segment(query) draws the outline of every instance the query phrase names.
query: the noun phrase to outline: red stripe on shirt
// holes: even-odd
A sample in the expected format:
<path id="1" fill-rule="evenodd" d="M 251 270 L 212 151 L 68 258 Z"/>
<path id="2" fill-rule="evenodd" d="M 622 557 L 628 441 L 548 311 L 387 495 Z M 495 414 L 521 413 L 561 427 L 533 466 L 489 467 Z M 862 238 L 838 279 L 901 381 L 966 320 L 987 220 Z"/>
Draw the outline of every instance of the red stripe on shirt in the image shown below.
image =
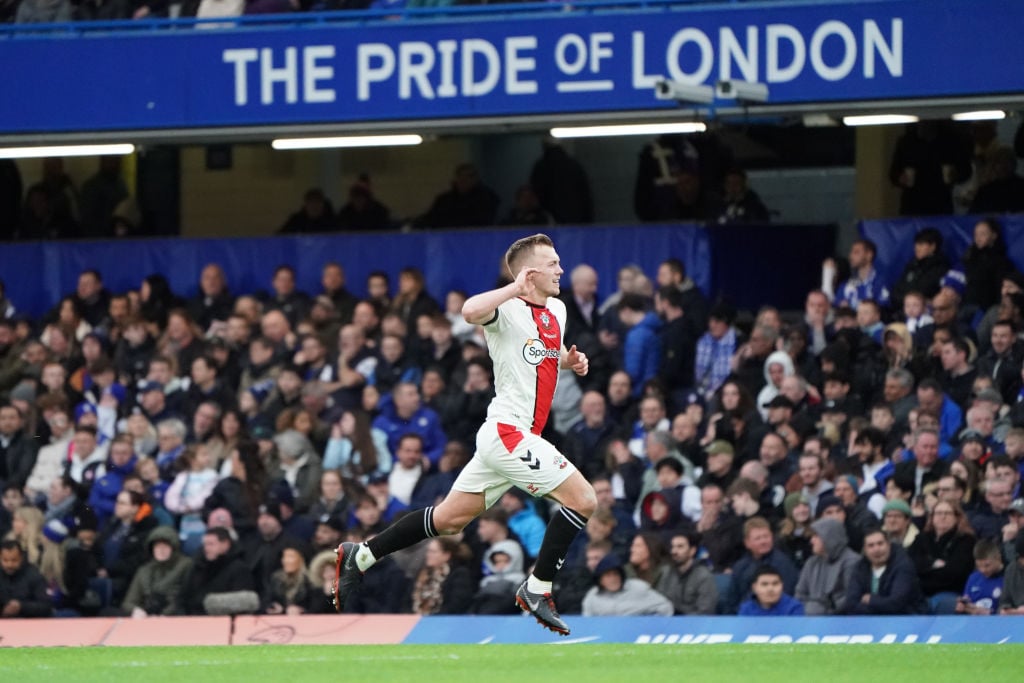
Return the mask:
<path id="1" fill-rule="evenodd" d="M 497 426 L 498 435 L 508 452 L 512 453 L 525 436 L 514 426 L 499 422 Z"/>
<path id="2" fill-rule="evenodd" d="M 538 337 L 547 349 L 554 349 L 559 351 L 559 357 L 546 358 L 537 366 L 535 400 L 531 432 L 540 436 L 547 421 L 550 411 L 558 375 L 560 362 L 561 332 L 558 321 L 552 313 L 546 308 L 530 307 L 538 332 Z M 543 322 L 542 317 L 546 317 L 547 325 Z"/>

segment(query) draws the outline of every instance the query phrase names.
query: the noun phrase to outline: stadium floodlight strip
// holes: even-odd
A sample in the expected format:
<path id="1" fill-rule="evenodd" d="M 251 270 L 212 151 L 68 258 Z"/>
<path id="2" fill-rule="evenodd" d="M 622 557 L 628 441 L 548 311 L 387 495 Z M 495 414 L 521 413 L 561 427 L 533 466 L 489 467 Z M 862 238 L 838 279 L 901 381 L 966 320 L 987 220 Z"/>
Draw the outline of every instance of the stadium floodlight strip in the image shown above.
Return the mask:
<path id="1" fill-rule="evenodd" d="M 866 115 L 846 116 L 842 118 L 844 125 L 849 126 L 892 125 L 896 124 L 915 123 L 919 121 L 919 117 L 914 115 L 894 114 L 881 114 L 877 115 Z"/>
<path id="2" fill-rule="evenodd" d="M 558 127 L 550 129 L 550 135 L 555 138 L 607 137 L 637 135 L 654 135 L 678 133 L 697 133 L 706 131 L 706 125 L 701 122 L 683 122 L 681 123 L 663 123 L 641 124 L 611 125 L 576 127 Z"/>
<path id="3" fill-rule="evenodd" d="M 951 116 L 954 121 L 969 121 L 992 120 L 1001 120 L 1006 118 L 1006 113 L 1001 110 L 981 110 L 979 111 L 973 111 L 956 113 Z"/>
<path id="4" fill-rule="evenodd" d="M 120 143 L 116 144 L 70 145 L 0 148 L 0 159 L 18 159 L 84 156 L 128 155 L 135 151 L 135 145 L 128 143 Z"/>
<path id="5" fill-rule="evenodd" d="M 379 135 L 280 139 L 274 139 L 271 144 L 274 150 L 289 150 L 368 147 L 399 146 L 412 146 L 421 144 L 423 140 L 422 136 L 415 134 L 398 134 L 396 135 Z"/>

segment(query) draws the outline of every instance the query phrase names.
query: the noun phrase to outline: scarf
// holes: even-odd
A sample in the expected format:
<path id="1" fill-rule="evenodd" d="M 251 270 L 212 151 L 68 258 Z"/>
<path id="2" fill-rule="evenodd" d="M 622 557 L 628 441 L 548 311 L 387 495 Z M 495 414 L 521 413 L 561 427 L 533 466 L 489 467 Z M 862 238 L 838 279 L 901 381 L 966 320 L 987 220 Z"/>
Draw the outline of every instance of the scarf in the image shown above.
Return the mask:
<path id="1" fill-rule="evenodd" d="M 451 570 L 449 564 L 436 568 L 424 568 L 417 577 L 413 593 L 412 607 L 414 613 L 425 615 L 435 614 L 439 613 L 443 599 L 443 585 Z"/>

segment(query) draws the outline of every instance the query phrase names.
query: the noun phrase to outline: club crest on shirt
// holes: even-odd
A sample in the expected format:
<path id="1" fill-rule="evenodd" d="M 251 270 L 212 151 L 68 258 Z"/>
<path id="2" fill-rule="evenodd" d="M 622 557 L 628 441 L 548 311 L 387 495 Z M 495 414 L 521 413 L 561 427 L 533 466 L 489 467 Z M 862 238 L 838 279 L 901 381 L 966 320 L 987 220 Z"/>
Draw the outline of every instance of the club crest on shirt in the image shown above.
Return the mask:
<path id="1" fill-rule="evenodd" d="M 551 324 L 551 320 L 549 315 L 547 311 L 542 311 L 539 316 L 540 324 L 546 329 L 550 329 Z"/>
<path id="2" fill-rule="evenodd" d="M 553 464 L 559 469 L 565 469 L 568 463 L 564 457 L 560 454 L 556 454 L 553 460 Z"/>
<path id="3" fill-rule="evenodd" d="M 537 366 L 547 358 L 552 358 L 558 360 L 560 357 L 560 350 L 546 347 L 542 340 L 538 339 L 528 339 L 525 343 L 522 352 L 524 360 L 531 365 Z"/>

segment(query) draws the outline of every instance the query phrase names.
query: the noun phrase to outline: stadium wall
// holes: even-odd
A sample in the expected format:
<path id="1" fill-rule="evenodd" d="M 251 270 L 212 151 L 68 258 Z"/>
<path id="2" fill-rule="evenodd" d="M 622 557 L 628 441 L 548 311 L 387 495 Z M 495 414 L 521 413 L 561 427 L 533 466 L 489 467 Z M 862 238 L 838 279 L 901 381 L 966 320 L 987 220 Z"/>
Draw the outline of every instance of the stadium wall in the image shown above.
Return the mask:
<path id="1" fill-rule="evenodd" d="M 539 628 L 529 616 L 492 617 L 389 615 L 324 615 L 278 616 L 247 615 L 243 616 L 126 618 L 17 619 L 0 621 L 0 647 L 268 645 L 282 644 L 327 645 L 412 644 L 526 644 L 615 643 L 681 645 L 708 645 L 730 643 L 787 644 L 847 644 L 1024 643 L 1024 620 L 1011 618 L 947 617 L 802 617 L 776 618 L 691 617 L 571 617 L 572 636 L 565 639 Z"/>

